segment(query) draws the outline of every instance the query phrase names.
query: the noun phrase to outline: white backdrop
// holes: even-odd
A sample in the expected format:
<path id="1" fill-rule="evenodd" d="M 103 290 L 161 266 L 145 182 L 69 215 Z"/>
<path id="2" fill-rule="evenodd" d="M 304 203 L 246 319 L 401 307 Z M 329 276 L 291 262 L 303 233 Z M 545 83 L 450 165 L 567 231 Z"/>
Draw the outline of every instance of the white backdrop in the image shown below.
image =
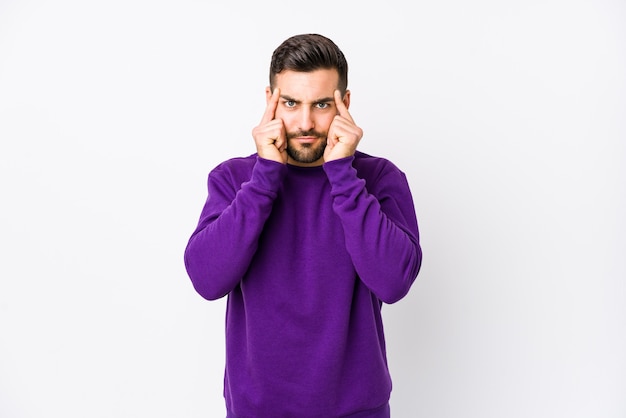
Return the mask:
<path id="1" fill-rule="evenodd" d="M 584 417 L 621 418 L 626 417 L 626 221 L 626 5 L 622 0 L 418 1 L 286 3 L 121 0 L 95 1 L 0 0 L 0 418 L 62 417 L 223 417 L 222 387 L 224 301 L 206 302 L 193 291 L 181 258 L 205 198 L 207 171 L 224 159 L 254 152 L 250 131 L 262 116 L 270 53 L 283 39 L 296 33 L 317 32 L 332 37 L 346 53 L 351 68 L 352 114 L 366 132 L 360 150 L 390 158 L 407 173 L 414 195 L 424 252 L 424 266 L 409 296 L 384 310 L 394 388 L 391 407 L 396 418 Z"/>

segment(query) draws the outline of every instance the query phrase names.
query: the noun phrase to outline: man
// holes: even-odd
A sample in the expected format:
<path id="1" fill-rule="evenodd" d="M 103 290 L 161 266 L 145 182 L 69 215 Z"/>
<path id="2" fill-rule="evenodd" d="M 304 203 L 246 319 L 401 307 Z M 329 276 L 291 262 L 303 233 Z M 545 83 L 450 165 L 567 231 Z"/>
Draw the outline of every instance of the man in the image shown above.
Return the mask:
<path id="1" fill-rule="evenodd" d="M 350 92 L 347 88 L 347 63 L 342 52 L 330 39 L 313 33 L 287 38 L 273 53 L 270 69 L 270 86 L 266 88 L 267 107 L 259 125 L 252 130 L 257 152 L 247 157 L 229 159 L 218 166 L 208 175 L 208 197 L 185 251 L 185 265 L 196 291 L 209 301 L 228 295 L 226 315 L 226 359 L 224 392 L 228 417 L 282 418 L 389 417 L 390 382 L 381 315 L 382 303 L 395 303 L 407 294 L 421 267 L 421 252 L 413 201 L 405 175 L 390 162 L 355 150 L 363 134 L 349 112 Z"/>

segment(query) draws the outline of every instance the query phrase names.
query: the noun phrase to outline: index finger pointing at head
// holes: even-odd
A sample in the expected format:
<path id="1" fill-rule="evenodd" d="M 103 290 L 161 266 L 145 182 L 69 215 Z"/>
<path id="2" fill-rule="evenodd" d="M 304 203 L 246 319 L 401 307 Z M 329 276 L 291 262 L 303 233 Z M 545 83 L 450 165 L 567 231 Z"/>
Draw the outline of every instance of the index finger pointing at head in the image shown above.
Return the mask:
<path id="1" fill-rule="evenodd" d="M 336 106 L 338 110 L 338 114 L 343 117 L 354 123 L 354 121 L 351 116 L 344 102 L 343 102 L 341 93 L 339 90 L 335 90 L 334 93 L 334 97 Z"/>
<path id="2" fill-rule="evenodd" d="M 269 100 L 264 114 L 261 121 L 261 125 L 266 124 L 274 119 L 277 106 L 280 95 L 279 88 L 275 88 Z"/>

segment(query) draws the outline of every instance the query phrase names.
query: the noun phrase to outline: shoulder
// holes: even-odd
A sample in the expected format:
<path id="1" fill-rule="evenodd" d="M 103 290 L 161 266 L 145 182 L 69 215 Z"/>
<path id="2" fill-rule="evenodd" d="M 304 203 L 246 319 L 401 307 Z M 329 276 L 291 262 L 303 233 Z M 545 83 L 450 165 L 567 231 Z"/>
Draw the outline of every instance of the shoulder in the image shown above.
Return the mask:
<path id="1" fill-rule="evenodd" d="M 368 192 L 375 196 L 380 200 L 390 197 L 395 199 L 409 202 L 412 198 L 407 176 L 396 164 L 385 158 L 373 156 L 360 152 L 354 156 L 353 166 L 357 172 L 357 176 L 365 181 Z"/>
<path id="2" fill-rule="evenodd" d="M 242 157 L 237 157 L 231 158 L 222 162 L 215 167 L 212 171 L 230 171 L 251 170 L 254 165 L 256 161 L 256 153 L 248 156 Z"/>
<path id="3" fill-rule="evenodd" d="M 360 177 L 366 179 L 374 179 L 392 173 L 403 175 L 402 171 L 392 162 L 385 158 L 371 155 L 360 151 L 356 151 L 354 157 L 353 165 Z"/>
<path id="4" fill-rule="evenodd" d="M 252 171 L 257 159 L 256 153 L 245 157 L 236 157 L 223 161 L 212 169 L 209 174 L 209 179 L 217 180 L 239 185 L 250 178 Z"/>
<path id="5" fill-rule="evenodd" d="M 231 158 L 222 162 L 216 166 L 211 170 L 211 175 L 231 173 L 250 173 L 256 162 L 256 153 L 248 156 L 242 157 L 237 157 Z"/>

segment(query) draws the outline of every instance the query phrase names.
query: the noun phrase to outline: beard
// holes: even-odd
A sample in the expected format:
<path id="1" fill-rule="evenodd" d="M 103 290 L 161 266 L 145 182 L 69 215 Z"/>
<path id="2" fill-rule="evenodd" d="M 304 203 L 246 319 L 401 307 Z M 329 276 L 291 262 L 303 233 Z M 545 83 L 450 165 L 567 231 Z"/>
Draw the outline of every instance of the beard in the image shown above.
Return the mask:
<path id="1" fill-rule="evenodd" d="M 327 140 L 326 135 L 315 131 L 299 131 L 301 132 L 287 134 L 287 144 L 286 151 L 288 156 L 293 160 L 297 162 L 306 164 L 315 162 L 322 158 L 327 144 Z M 323 140 L 321 142 L 313 144 L 299 144 L 295 146 L 290 142 L 290 139 L 301 136 L 314 136 Z"/>

